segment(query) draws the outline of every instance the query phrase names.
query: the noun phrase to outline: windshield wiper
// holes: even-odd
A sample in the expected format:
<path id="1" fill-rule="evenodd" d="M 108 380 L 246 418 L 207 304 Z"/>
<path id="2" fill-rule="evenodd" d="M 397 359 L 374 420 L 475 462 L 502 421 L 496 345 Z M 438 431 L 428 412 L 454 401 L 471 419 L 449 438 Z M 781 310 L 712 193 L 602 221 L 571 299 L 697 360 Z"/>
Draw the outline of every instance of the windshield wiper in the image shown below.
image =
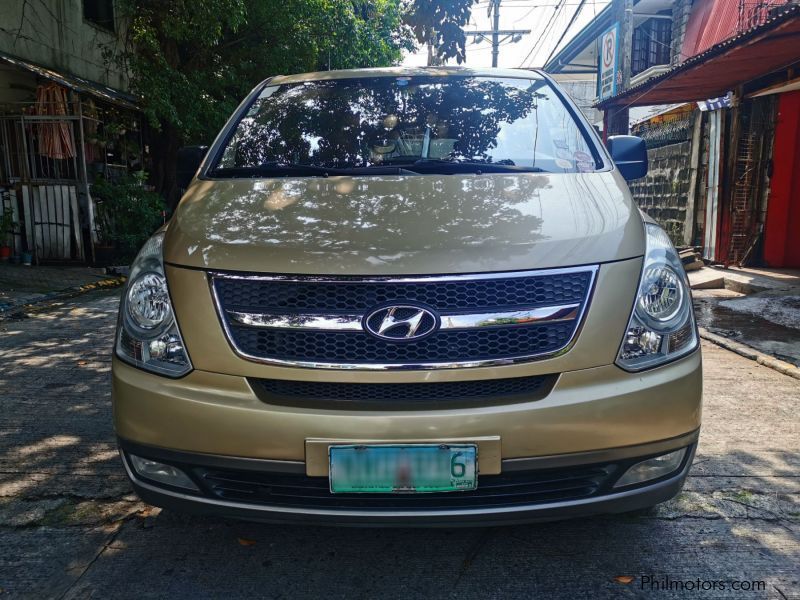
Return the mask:
<path id="1" fill-rule="evenodd" d="M 225 177 L 240 178 L 261 177 L 273 175 L 322 175 L 331 174 L 336 170 L 315 165 L 308 165 L 297 163 L 281 163 L 269 161 L 258 166 L 232 167 L 219 167 L 209 171 L 209 175 L 213 177 Z"/>
<path id="2" fill-rule="evenodd" d="M 421 158 L 408 165 L 414 168 L 432 166 L 436 168 L 443 167 L 456 172 L 465 172 L 500 173 L 509 172 L 532 173 L 543 173 L 547 171 L 538 167 L 515 166 L 511 161 L 503 162 L 469 161 L 465 161 L 454 159 Z"/>
<path id="3" fill-rule="evenodd" d="M 238 167 L 221 167 L 209 171 L 209 175 L 213 177 L 234 178 L 266 177 L 275 175 L 286 176 L 296 175 L 301 176 L 315 175 L 322 176 L 348 175 L 352 176 L 363 175 L 416 175 L 420 173 L 409 169 L 402 165 L 379 165 L 360 167 L 337 168 L 311 164 L 291 163 L 283 163 L 271 161 L 258 166 Z"/>

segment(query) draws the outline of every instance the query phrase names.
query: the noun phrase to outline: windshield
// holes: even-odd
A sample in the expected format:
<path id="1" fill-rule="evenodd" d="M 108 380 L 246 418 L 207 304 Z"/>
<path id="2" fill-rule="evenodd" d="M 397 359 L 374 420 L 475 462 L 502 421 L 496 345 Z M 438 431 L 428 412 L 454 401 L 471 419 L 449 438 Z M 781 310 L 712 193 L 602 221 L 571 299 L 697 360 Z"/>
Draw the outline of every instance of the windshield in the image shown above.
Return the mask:
<path id="1" fill-rule="evenodd" d="M 312 169 L 322 167 L 336 170 L 405 167 L 408 173 L 447 172 L 448 166 L 491 165 L 490 171 L 499 169 L 556 172 L 593 171 L 599 166 L 581 127 L 546 80 L 458 76 L 426 77 L 379 77 L 312 81 L 266 87 L 240 120 L 209 175 L 235 175 L 238 169 L 248 174 L 269 176 L 277 168 L 305 169 L 301 174 L 316 174 Z"/>

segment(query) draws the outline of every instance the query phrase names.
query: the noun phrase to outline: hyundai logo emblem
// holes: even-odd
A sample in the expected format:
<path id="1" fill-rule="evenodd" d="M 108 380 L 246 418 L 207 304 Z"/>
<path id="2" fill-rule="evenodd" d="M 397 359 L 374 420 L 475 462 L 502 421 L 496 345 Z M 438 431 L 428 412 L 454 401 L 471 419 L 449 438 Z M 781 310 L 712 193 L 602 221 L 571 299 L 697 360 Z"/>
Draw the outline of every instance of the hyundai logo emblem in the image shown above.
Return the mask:
<path id="1" fill-rule="evenodd" d="M 416 341 L 433 333 L 439 328 L 439 318 L 433 311 L 421 306 L 406 304 L 397 304 L 378 308 L 369 313 L 364 319 L 363 326 L 365 330 L 380 339 L 394 341 Z"/>

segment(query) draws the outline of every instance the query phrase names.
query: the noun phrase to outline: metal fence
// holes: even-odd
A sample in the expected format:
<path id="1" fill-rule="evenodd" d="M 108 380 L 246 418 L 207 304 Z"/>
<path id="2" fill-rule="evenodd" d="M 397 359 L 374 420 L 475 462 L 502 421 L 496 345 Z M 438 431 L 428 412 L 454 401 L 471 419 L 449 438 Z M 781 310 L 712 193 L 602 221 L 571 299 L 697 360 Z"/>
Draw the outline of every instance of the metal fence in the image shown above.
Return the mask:
<path id="1" fill-rule="evenodd" d="M 14 242 L 18 252 L 23 245 L 32 252 L 36 261 L 47 260 L 85 260 L 78 197 L 81 182 L 77 128 L 81 119 L 77 116 L 13 115 L 0 117 L 0 153 L 3 163 L 0 172 L 0 182 L 7 188 L 5 203 L 11 206 L 17 223 Z"/>

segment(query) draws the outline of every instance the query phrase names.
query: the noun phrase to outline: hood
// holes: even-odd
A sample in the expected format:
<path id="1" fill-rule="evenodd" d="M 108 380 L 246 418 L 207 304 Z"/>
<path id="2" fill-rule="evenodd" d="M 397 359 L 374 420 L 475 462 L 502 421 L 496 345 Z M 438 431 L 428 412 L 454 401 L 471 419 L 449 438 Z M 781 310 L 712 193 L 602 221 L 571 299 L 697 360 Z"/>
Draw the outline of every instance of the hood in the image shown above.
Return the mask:
<path id="1" fill-rule="evenodd" d="M 614 261 L 643 255 L 644 235 L 641 218 L 618 172 L 562 174 L 436 175 L 409 176 L 196 180 L 187 191 L 169 225 L 165 245 L 165 260 L 173 264 L 198 268 L 272 273 L 374 275 L 493 272 L 558 267 Z"/>

